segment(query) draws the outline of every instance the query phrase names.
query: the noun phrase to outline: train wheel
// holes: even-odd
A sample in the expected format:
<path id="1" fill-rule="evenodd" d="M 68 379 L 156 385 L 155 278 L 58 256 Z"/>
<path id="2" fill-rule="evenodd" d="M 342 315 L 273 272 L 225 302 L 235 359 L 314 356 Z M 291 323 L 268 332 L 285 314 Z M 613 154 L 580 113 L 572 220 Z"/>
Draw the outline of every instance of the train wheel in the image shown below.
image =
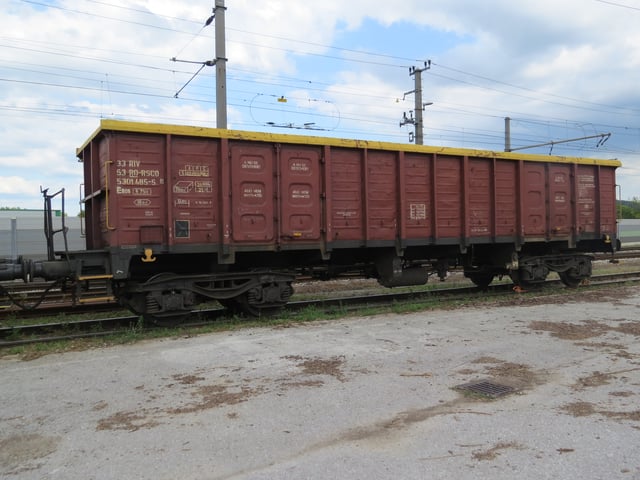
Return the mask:
<path id="1" fill-rule="evenodd" d="M 258 307 L 247 302 L 243 295 L 243 296 L 235 298 L 222 300 L 218 300 L 221 304 L 230 314 L 234 315 L 245 316 L 258 317 L 262 315 L 262 309 Z"/>
<path id="2" fill-rule="evenodd" d="M 510 271 L 509 275 L 516 287 L 520 287 L 520 291 L 525 291 L 528 289 L 535 288 L 540 286 L 540 284 L 523 279 L 520 271 Z"/>
<path id="3" fill-rule="evenodd" d="M 222 304 L 233 314 L 255 317 L 271 316 L 276 314 L 281 311 L 286 303 L 281 302 L 265 303 L 257 304 L 253 303 L 250 295 L 246 293 L 233 299 L 225 300 Z"/>
<path id="4" fill-rule="evenodd" d="M 478 288 L 484 289 L 488 287 L 494 279 L 494 275 L 489 273 L 470 273 L 465 275 L 472 281 L 470 282 L 474 283 Z"/>
<path id="5" fill-rule="evenodd" d="M 228 310 L 232 313 L 236 313 L 236 311 L 237 305 L 235 299 L 231 298 L 229 299 L 219 299 L 217 300 L 220 305 L 227 310 Z"/>
<path id="6" fill-rule="evenodd" d="M 120 295 L 116 293 L 119 303 L 126 308 L 136 315 L 140 316 L 144 316 L 146 304 L 145 296 L 144 294 L 126 295 Z"/>
<path id="7" fill-rule="evenodd" d="M 577 288 L 584 279 L 583 277 L 577 275 L 570 269 L 564 272 L 559 272 L 558 274 L 562 283 L 566 286 L 570 288 Z"/>
<path id="8" fill-rule="evenodd" d="M 231 312 L 235 314 L 242 314 L 255 317 L 270 316 L 278 313 L 287 303 L 293 293 L 293 289 L 290 282 L 274 282 L 269 284 L 264 284 L 256 288 L 251 289 L 234 298 L 222 300 L 220 303 Z"/>
<path id="9" fill-rule="evenodd" d="M 592 258 L 585 255 L 577 255 L 572 260 L 572 266 L 564 271 L 562 272 L 557 272 L 563 284 L 570 288 L 577 288 L 582 282 L 590 277 L 592 273 Z"/>

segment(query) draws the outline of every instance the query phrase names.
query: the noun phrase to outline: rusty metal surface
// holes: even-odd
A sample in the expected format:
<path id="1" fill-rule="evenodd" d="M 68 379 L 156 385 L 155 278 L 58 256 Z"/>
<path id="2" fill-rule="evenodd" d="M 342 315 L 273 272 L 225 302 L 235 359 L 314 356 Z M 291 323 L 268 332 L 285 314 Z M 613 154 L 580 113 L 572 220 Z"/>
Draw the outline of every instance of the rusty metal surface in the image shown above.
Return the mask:
<path id="1" fill-rule="evenodd" d="M 455 387 L 456 390 L 464 391 L 480 395 L 485 397 L 496 398 L 512 393 L 516 391 L 514 387 L 506 385 L 502 385 L 491 381 L 486 380 L 484 381 L 478 381 L 461 385 Z"/>
<path id="2" fill-rule="evenodd" d="M 279 143 L 236 138 L 173 135 L 162 133 L 106 131 L 90 140 L 78 155 L 84 160 L 87 205 L 88 247 L 159 245 L 207 246 L 213 252 L 221 245 L 244 245 L 272 249 L 302 245 L 313 248 L 357 242 L 358 246 L 394 246 L 397 240 L 421 244 L 514 242 L 595 239 L 615 233 L 615 165 L 562 162 L 553 156 L 549 162 L 523 155 L 520 161 L 514 154 L 504 158 L 482 151 L 427 153 L 399 150 Z"/>

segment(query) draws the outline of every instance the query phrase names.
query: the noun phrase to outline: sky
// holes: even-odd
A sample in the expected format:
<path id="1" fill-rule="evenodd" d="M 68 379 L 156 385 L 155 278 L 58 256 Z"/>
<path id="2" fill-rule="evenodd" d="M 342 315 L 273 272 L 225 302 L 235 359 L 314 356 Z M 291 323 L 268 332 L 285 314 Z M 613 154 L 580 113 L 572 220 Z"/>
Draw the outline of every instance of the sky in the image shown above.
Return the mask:
<path id="1" fill-rule="evenodd" d="M 513 149 L 611 133 L 611 137 L 597 137 L 523 150 L 527 152 L 621 160 L 617 175 L 622 199 L 640 198 L 640 18 L 640 0 L 402 0 L 392 3 L 381 0 L 225 0 L 228 127 L 233 129 L 410 143 L 414 125 L 399 126 L 404 114 L 411 118 L 414 105 L 415 76 L 410 75 L 411 66 L 422 70 L 424 144 L 503 151 L 505 147 L 505 117 L 511 117 L 511 145 Z M 200 65 L 215 58 L 215 28 L 204 24 L 212 13 L 214 0 L 3 0 L 0 10 L 0 207 L 42 208 L 40 188 L 65 189 L 69 215 L 78 213 L 82 170 L 74 151 L 95 131 L 101 118 L 216 127 L 215 68 Z"/>

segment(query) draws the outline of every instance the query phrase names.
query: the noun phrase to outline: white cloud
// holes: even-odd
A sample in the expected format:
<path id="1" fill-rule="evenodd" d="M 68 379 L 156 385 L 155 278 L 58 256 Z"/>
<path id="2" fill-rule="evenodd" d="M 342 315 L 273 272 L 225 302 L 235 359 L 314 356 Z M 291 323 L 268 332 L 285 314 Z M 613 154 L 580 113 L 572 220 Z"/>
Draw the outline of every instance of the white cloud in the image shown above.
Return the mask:
<path id="1" fill-rule="evenodd" d="M 395 100 L 414 87 L 406 70 L 379 64 L 413 64 L 408 58 L 434 59 L 432 69 L 424 75 L 424 100 L 435 102 L 425 113 L 426 139 L 448 144 L 501 149 L 502 116 L 516 116 L 514 135 L 523 142 L 609 129 L 615 134 L 603 149 L 565 147 L 576 154 L 621 158 L 628 166 L 619 172 L 625 191 L 640 197 L 640 187 L 633 172 L 640 166 L 640 93 L 637 88 L 640 61 L 639 12 L 600 2 L 543 0 L 535 1 L 490 0 L 479 2 L 405 0 L 392 5 L 382 0 L 324 0 L 320 2 L 230 0 L 226 1 L 229 123 L 233 128 L 264 129 L 269 115 L 254 119 L 250 106 L 254 98 L 284 95 L 292 99 L 287 108 L 307 109 L 293 118 L 284 111 L 278 122 L 313 123 L 321 129 L 338 115 L 339 127 L 318 134 L 405 140 L 408 127 L 398 128 L 402 112 L 413 109 L 412 96 L 396 104 Z M 214 58 L 213 26 L 201 29 L 212 8 L 211 0 L 61 0 L 49 6 L 11 0 L 0 18 L 0 132 L 0 167 L 5 178 L 35 178 L 76 191 L 82 168 L 75 162 L 75 150 L 97 126 L 100 117 L 115 117 L 141 121 L 215 126 L 214 68 L 205 68 L 174 100 L 173 95 L 188 82 L 200 66 L 168 61 L 173 55 L 185 60 L 203 61 Z M 358 55 L 360 48 L 395 58 Z M 366 34 L 372 23 L 378 25 L 378 37 Z"/>
<path id="2" fill-rule="evenodd" d="M 0 176 L 0 194 L 8 195 L 23 194 L 27 194 L 31 195 L 34 191 L 38 191 L 39 186 L 37 182 L 16 176 Z"/>

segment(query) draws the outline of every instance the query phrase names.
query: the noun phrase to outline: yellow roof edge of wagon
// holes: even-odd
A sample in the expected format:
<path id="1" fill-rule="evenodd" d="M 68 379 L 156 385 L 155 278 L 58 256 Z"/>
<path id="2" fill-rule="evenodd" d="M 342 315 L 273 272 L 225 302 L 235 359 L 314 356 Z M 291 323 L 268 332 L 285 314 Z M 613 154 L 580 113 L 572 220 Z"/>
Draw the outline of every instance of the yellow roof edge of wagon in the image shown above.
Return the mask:
<path id="1" fill-rule="evenodd" d="M 139 122 L 108 119 L 102 119 L 100 125 L 86 141 L 77 150 L 78 155 L 95 138 L 103 131 L 116 131 L 137 133 L 166 134 L 185 136 L 208 137 L 267 142 L 339 147 L 429 153 L 442 153 L 451 155 L 485 157 L 543 162 L 569 163 L 618 167 L 623 164 L 617 159 L 602 159 L 579 157 L 533 154 L 464 148 L 396 143 L 371 140 L 361 140 L 326 137 L 232 130 L 205 127 Z"/>

